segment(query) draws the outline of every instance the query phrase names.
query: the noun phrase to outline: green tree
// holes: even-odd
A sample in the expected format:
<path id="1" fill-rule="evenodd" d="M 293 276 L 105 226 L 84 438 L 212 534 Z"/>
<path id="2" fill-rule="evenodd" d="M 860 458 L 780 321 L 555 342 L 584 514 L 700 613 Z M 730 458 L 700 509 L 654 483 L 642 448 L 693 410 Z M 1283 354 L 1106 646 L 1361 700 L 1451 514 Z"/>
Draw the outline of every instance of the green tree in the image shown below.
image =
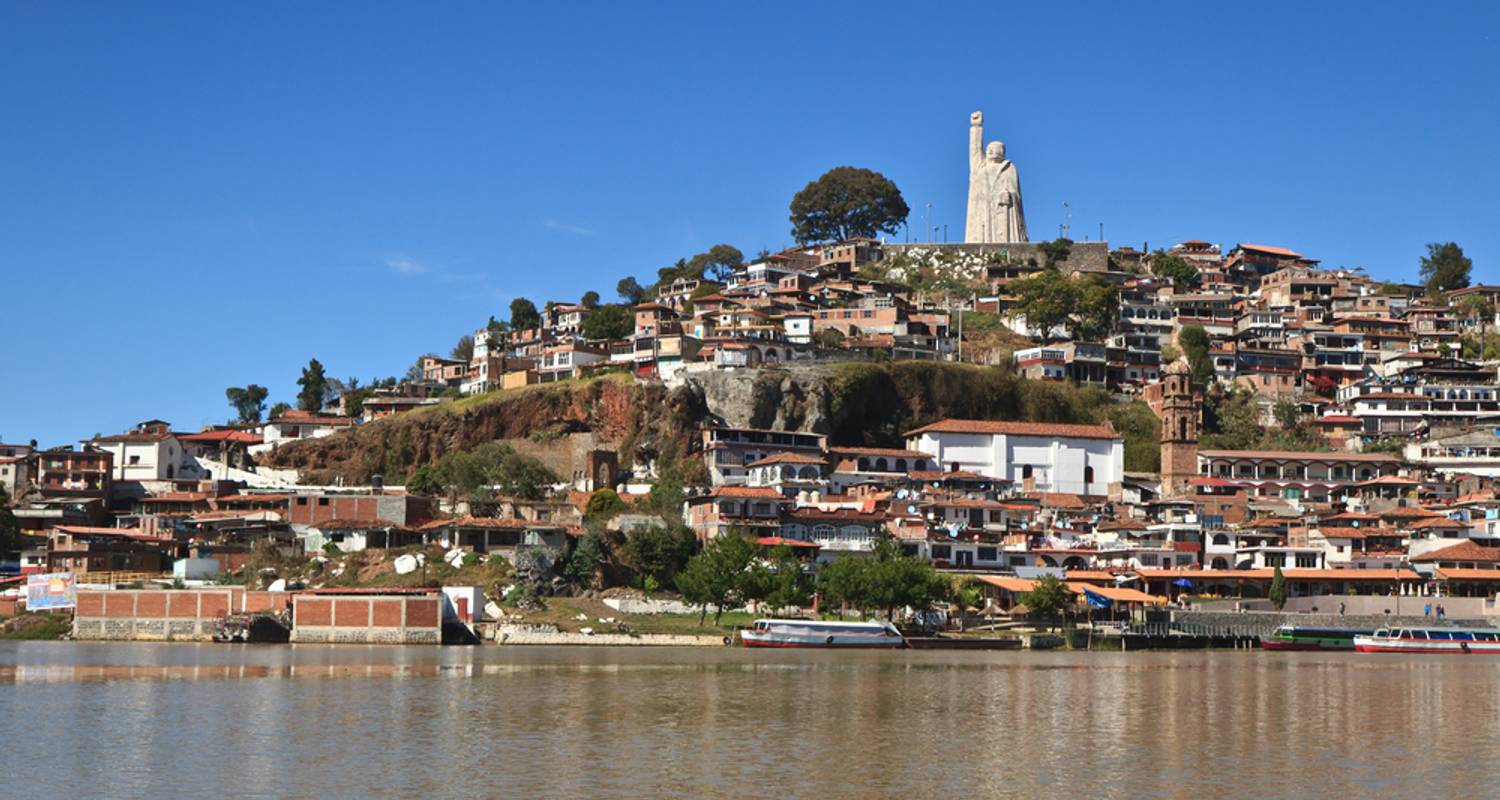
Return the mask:
<path id="1" fill-rule="evenodd" d="M 450 352 L 450 357 L 455 360 L 466 362 L 471 361 L 473 357 L 475 342 L 472 335 L 462 335 Z"/>
<path id="2" fill-rule="evenodd" d="M 615 490 L 610 488 L 601 488 L 594 491 L 590 496 L 585 507 L 585 519 L 607 520 L 627 510 L 629 506 L 623 501 Z"/>
<path id="3" fill-rule="evenodd" d="M 15 553 L 21 549 L 21 533 L 19 524 L 10 507 L 10 500 L 4 488 L 0 486 L 0 555 L 7 555 Z"/>
<path id="4" fill-rule="evenodd" d="M 1454 289 L 1464 288 L 1470 285 L 1470 275 L 1472 268 L 1472 260 L 1465 255 L 1461 247 L 1454 242 L 1440 243 L 1427 243 L 1427 255 L 1420 259 L 1420 274 L 1429 293 L 1435 294 Z"/>
<path id="5" fill-rule="evenodd" d="M 909 607 L 918 610 L 928 609 L 938 600 L 946 598 L 951 590 L 951 582 L 936 572 L 930 563 L 915 556 L 903 554 L 889 536 L 877 540 L 870 558 L 841 558 L 819 570 L 819 593 L 832 604 L 853 607 L 864 613 L 871 609 L 881 610 L 888 619 L 893 619 L 895 610 Z"/>
<path id="6" fill-rule="evenodd" d="M 302 369 L 301 377 L 297 380 L 297 384 L 302 387 L 297 396 L 298 406 L 301 410 L 313 413 L 319 412 L 323 404 L 323 400 L 328 389 L 328 382 L 322 364 L 314 357 L 306 367 Z"/>
<path id="7" fill-rule="evenodd" d="M 628 276 L 618 282 L 616 288 L 617 294 L 626 305 L 632 306 L 640 304 L 645 298 L 645 290 L 634 277 Z"/>
<path id="8" fill-rule="evenodd" d="M 687 261 L 688 272 L 700 278 L 707 274 L 713 277 L 715 281 L 722 283 L 727 281 L 744 261 L 743 253 L 739 249 L 727 244 L 716 244 L 706 252 L 695 255 Z"/>
<path id="9" fill-rule="evenodd" d="M 272 406 L 267 416 L 267 419 L 273 420 L 281 417 L 292 408 L 287 402 L 278 402 Z"/>
<path id="10" fill-rule="evenodd" d="M 625 306 L 612 304 L 595 309 L 582 320 L 581 332 L 586 339 L 595 340 L 613 340 L 622 339 L 632 334 L 634 330 L 634 314 Z"/>
<path id="11" fill-rule="evenodd" d="M 1055 269 L 1045 269 L 1023 279 L 1012 281 L 1007 288 L 1017 299 L 1015 308 L 1018 314 L 1025 319 L 1028 327 L 1045 342 L 1051 341 L 1053 330 L 1068 323 L 1079 302 L 1077 286 Z"/>
<path id="12" fill-rule="evenodd" d="M 1200 446 L 1205 449 L 1219 449 L 1242 450 L 1255 448 L 1264 433 L 1259 424 L 1253 393 L 1239 387 L 1227 390 L 1216 386 L 1205 392 L 1204 415 L 1204 432 L 1200 439 Z"/>
<path id="13" fill-rule="evenodd" d="M 857 237 L 873 237 L 882 232 L 895 234 L 910 212 L 896 185 L 879 173 L 863 168 L 841 166 L 830 170 L 796 194 L 789 205 L 793 237 L 800 244 L 830 241 L 842 241 Z"/>
<path id="14" fill-rule="evenodd" d="M 1199 271 L 1193 264 L 1185 259 L 1159 251 L 1150 256 L 1150 270 L 1153 275 L 1171 280 L 1174 286 L 1181 287 L 1187 287 L 1196 286 L 1199 282 Z"/>
<path id="15" fill-rule="evenodd" d="M 871 575 L 864 558 L 841 557 L 819 568 L 817 578 L 818 592 L 826 606 L 843 606 L 855 609 L 863 614 L 870 606 L 868 598 L 870 594 L 868 582 Z"/>
<path id="16" fill-rule="evenodd" d="M 541 317 L 534 303 L 529 299 L 522 297 L 518 297 L 511 302 L 509 308 L 510 314 L 509 325 L 512 330 L 526 330 L 540 327 L 542 323 Z"/>
<path id="17" fill-rule="evenodd" d="M 456 496 L 487 498 L 490 487 L 502 496 L 533 500 L 545 497 L 550 486 L 558 482 L 557 476 L 536 458 L 518 453 L 510 445 L 500 442 L 487 442 L 471 450 L 450 453 L 439 459 L 433 467 L 433 478 L 444 488 Z"/>
<path id="18" fill-rule="evenodd" d="M 431 496 L 441 494 L 442 486 L 431 467 L 425 465 L 417 468 L 405 482 L 405 489 L 407 493 L 416 495 Z"/>
<path id="19" fill-rule="evenodd" d="M 245 387 L 230 387 L 225 390 L 226 397 L 230 405 L 235 409 L 238 423 L 250 423 L 259 422 L 265 409 L 268 392 L 266 388 L 252 383 Z"/>
<path id="20" fill-rule="evenodd" d="M 697 547 L 697 540 L 692 531 L 684 525 L 677 524 L 668 526 L 656 525 L 635 526 L 626 534 L 624 552 L 631 567 L 642 575 L 651 575 L 661 586 L 670 586 L 678 573 L 682 571 Z"/>
<path id="21" fill-rule="evenodd" d="M 1077 302 L 1067 325 L 1073 339 L 1078 341 L 1101 342 L 1113 331 L 1118 317 L 1118 294 L 1114 285 L 1098 275 L 1090 275 L 1076 280 Z"/>
<path id="22" fill-rule="evenodd" d="M 600 300 L 600 294 L 596 291 L 591 290 L 584 293 L 580 300 L 580 305 L 590 309 L 598 307 Z"/>
<path id="23" fill-rule="evenodd" d="M 563 576 L 577 585 L 592 587 L 598 585 L 600 569 L 607 560 L 607 548 L 602 531 L 595 525 L 590 525 L 578 542 L 562 570 Z"/>
<path id="24" fill-rule="evenodd" d="M 669 474 L 658 479 L 652 486 L 647 499 L 647 505 L 650 510 L 669 521 L 682 521 L 682 506 L 685 499 L 685 490 L 682 480 Z"/>
<path id="25" fill-rule="evenodd" d="M 1209 352 L 1210 348 L 1210 338 L 1202 325 L 1190 324 L 1182 327 L 1178 334 L 1178 342 L 1192 369 L 1193 382 L 1206 386 L 1213 382 L 1215 371 Z"/>
<path id="26" fill-rule="evenodd" d="M 725 608 L 742 603 L 747 584 L 752 578 L 748 576 L 749 568 L 755 556 L 754 546 L 738 531 L 730 531 L 712 541 L 699 553 L 691 558 L 683 570 L 676 575 L 676 584 L 686 602 L 701 607 L 700 626 L 706 617 L 708 605 L 715 606 L 714 624 L 717 625 Z"/>
<path id="27" fill-rule="evenodd" d="M 1035 580 L 1030 590 L 1020 594 L 1018 598 L 1032 613 L 1049 616 L 1064 612 L 1073 604 L 1073 596 L 1064 583 L 1054 575 L 1046 574 Z"/>
<path id="28" fill-rule="evenodd" d="M 1044 269 L 1054 269 L 1059 264 L 1068 260 L 1071 254 L 1071 248 L 1074 243 L 1071 239 L 1061 237 L 1049 242 L 1041 242 L 1037 244 L 1038 251 L 1042 253 L 1044 258 Z"/>
<path id="29" fill-rule="evenodd" d="M 771 551 L 767 590 L 764 595 L 765 602 L 774 610 L 793 607 L 800 608 L 808 606 L 812 601 L 814 581 L 805 569 L 801 560 L 797 558 L 792 548 L 786 545 L 779 545 Z"/>
<path id="30" fill-rule="evenodd" d="M 1288 585 L 1281 567 L 1277 566 L 1274 571 L 1268 595 L 1275 608 L 1279 611 L 1283 609 L 1288 597 Z"/>

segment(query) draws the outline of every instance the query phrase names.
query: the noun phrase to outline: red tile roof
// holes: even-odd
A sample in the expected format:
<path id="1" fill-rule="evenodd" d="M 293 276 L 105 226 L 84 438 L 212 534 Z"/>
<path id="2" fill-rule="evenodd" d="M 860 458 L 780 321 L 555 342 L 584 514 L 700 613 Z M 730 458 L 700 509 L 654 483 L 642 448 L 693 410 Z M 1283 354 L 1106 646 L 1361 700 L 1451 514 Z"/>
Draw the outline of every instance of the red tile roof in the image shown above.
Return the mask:
<path id="1" fill-rule="evenodd" d="M 783 500 L 787 499 L 777 490 L 770 487 L 728 486 L 720 486 L 713 489 L 709 496 L 714 498 L 753 499 L 762 499 Z"/>
<path id="2" fill-rule="evenodd" d="M 1500 563 L 1500 548 L 1484 547 L 1468 539 L 1448 547 L 1412 557 L 1411 562 L 1418 563 L 1451 562 Z"/>
<path id="3" fill-rule="evenodd" d="M 1120 435 L 1109 424 L 1099 425 L 1069 424 L 1009 421 L 945 419 L 907 432 L 903 435 L 908 437 L 926 433 L 943 433 L 1077 438 L 1120 439 Z"/>
<path id="4" fill-rule="evenodd" d="M 820 546 L 815 543 L 782 537 L 774 536 L 759 537 L 754 540 L 757 545 L 772 547 L 781 546 L 786 546 L 794 548 L 800 548 L 819 549 Z"/>
<path id="5" fill-rule="evenodd" d="M 746 465 L 748 467 L 785 463 L 822 465 L 825 463 L 823 458 L 792 452 L 780 452 Z"/>

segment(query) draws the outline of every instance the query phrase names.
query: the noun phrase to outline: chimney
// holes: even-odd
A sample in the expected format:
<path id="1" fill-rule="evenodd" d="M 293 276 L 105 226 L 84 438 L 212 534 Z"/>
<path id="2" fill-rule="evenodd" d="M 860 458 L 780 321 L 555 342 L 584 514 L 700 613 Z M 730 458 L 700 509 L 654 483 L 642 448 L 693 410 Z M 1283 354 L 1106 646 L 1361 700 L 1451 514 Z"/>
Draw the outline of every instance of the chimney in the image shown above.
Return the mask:
<path id="1" fill-rule="evenodd" d="M 383 476 L 378 474 L 374 474 L 370 476 L 370 489 L 372 495 L 379 495 L 383 494 Z"/>

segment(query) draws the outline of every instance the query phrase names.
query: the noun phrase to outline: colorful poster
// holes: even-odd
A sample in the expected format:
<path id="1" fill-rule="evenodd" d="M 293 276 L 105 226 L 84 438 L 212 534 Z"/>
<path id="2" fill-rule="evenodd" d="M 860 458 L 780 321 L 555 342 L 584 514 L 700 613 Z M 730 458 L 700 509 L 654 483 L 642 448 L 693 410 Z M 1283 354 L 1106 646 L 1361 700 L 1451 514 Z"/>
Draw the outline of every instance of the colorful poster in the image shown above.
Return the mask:
<path id="1" fill-rule="evenodd" d="M 74 572 L 34 574 L 28 576 L 27 585 L 27 608 L 32 611 L 71 608 L 76 607 L 76 588 Z"/>

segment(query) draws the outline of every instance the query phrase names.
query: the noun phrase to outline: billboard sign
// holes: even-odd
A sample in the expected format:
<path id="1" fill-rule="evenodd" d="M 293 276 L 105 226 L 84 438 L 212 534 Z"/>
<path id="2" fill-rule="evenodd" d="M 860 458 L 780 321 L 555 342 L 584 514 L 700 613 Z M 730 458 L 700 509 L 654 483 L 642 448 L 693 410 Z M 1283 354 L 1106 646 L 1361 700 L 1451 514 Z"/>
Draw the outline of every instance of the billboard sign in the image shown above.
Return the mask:
<path id="1" fill-rule="evenodd" d="M 27 581 L 27 609 L 33 611 L 72 608 L 76 606 L 76 592 L 75 575 L 71 572 L 36 574 L 29 575 Z"/>

